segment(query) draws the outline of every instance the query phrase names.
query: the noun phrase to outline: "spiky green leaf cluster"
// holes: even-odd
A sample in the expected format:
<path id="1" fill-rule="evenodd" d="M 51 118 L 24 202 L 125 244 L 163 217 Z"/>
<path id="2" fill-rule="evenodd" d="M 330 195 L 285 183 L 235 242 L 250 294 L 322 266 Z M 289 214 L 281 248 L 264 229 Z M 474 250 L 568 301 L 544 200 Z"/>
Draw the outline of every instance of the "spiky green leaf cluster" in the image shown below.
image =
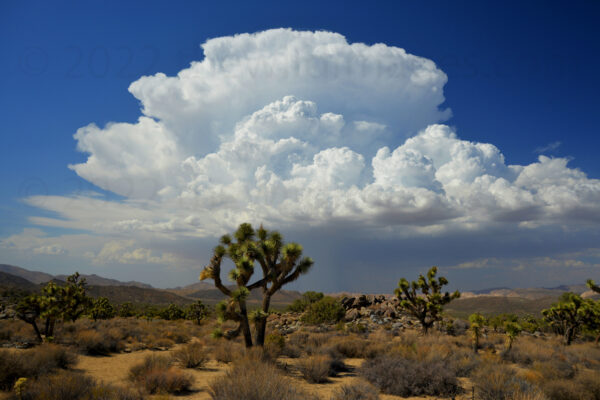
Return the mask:
<path id="1" fill-rule="evenodd" d="M 409 283 L 405 278 L 401 278 L 395 291 L 395 294 L 400 301 L 400 307 L 404 309 L 409 313 L 419 320 L 425 333 L 437 321 L 441 319 L 441 315 L 444 305 L 455 299 L 460 297 L 460 293 L 457 291 L 451 294 L 447 292 L 442 293 L 441 288 L 449 283 L 445 277 L 440 277 L 436 279 L 437 267 L 433 266 L 427 273 L 426 276 L 420 275 L 418 279 Z"/>

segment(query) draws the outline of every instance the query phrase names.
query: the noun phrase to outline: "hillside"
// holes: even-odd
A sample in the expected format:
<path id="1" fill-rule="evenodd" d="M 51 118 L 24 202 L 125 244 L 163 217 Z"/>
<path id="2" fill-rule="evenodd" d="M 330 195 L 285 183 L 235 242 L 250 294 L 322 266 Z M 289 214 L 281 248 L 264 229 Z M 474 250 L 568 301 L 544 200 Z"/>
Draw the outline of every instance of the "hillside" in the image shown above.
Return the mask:
<path id="1" fill-rule="evenodd" d="M 557 297 L 566 292 L 573 292 L 579 294 L 581 294 L 589 290 L 586 285 L 582 284 L 576 285 L 563 285 L 551 288 L 518 288 L 514 289 L 506 288 L 496 288 L 473 291 L 467 291 L 462 293 L 461 298 L 482 297 L 510 297 L 523 298 L 533 300 L 542 299 L 548 297 Z"/>
<path id="2" fill-rule="evenodd" d="M 30 291 L 38 290 L 39 286 L 19 276 L 14 275 L 4 272 L 0 272 L 0 287 L 7 288 L 12 288 Z"/>
<path id="3" fill-rule="evenodd" d="M 485 315 L 492 315 L 504 313 L 512 313 L 520 315 L 529 315 L 540 316 L 541 310 L 548 308 L 552 303 L 556 302 L 559 295 L 555 296 L 550 296 L 533 299 L 520 297 L 498 296 L 480 296 L 468 298 L 460 298 L 450 303 L 443 309 L 450 315 L 461 318 L 467 318 L 471 313 L 479 312 Z"/>
<path id="4" fill-rule="evenodd" d="M 151 285 L 144 283 L 136 281 L 128 281 L 124 282 L 114 279 L 106 278 L 93 274 L 89 275 L 81 274 L 81 277 L 86 279 L 87 285 L 102 286 L 132 286 L 144 288 L 153 288 Z M 68 275 L 57 275 L 56 278 L 60 280 L 65 281 Z"/>
<path id="5" fill-rule="evenodd" d="M 199 291 L 203 290 L 207 290 L 214 289 L 214 284 L 207 282 L 197 282 L 192 284 L 181 287 L 181 286 L 173 288 L 165 289 L 167 291 L 176 294 L 180 296 L 188 296 Z"/>
<path id="6" fill-rule="evenodd" d="M 32 271 L 16 266 L 5 264 L 0 264 L 0 272 L 11 274 L 11 275 L 23 278 L 32 283 L 37 284 L 48 282 L 54 278 L 54 276 L 40 271 Z"/>
<path id="7" fill-rule="evenodd" d="M 109 286 L 103 285 L 99 286 L 91 285 L 87 287 L 87 294 L 92 297 L 107 297 L 113 303 L 121 303 L 126 302 L 163 305 L 173 303 L 181 305 L 192 303 L 194 300 L 177 295 L 163 290 L 157 289 L 142 288 L 134 286 Z"/>
<path id="8" fill-rule="evenodd" d="M 213 305 L 226 298 L 218 289 L 211 285 L 212 289 L 199 290 L 188 294 L 188 297 L 201 300 L 205 304 Z M 278 309 L 284 308 L 295 300 L 301 298 L 301 293 L 296 291 L 291 291 L 281 290 L 273 295 L 271 302 L 272 307 Z M 259 305 L 262 301 L 262 293 L 258 290 L 253 290 L 247 300 L 249 305 Z"/>

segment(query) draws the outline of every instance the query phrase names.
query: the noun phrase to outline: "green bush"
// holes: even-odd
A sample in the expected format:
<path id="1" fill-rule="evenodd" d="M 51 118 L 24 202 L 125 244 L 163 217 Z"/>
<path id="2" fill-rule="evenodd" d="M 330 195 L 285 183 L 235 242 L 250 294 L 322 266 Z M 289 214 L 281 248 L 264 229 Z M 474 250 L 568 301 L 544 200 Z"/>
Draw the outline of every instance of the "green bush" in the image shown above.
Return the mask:
<path id="1" fill-rule="evenodd" d="M 302 322 L 310 324 L 333 323 L 340 321 L 345 316 L 345 311 L 343 307 L 337 299 L 327 296 L 316 302 L 311 304 L 301 318 Z"/>
<path id="2" fill-rule="evenodd" d="M 309 305 L 318 301 L 322 299 L 324 296 L 322 292 L 306 291 L 300 299 L 296 299 L 292 304 L 287 307 L 287 311 L 294 312 L 304 312 Z"/>

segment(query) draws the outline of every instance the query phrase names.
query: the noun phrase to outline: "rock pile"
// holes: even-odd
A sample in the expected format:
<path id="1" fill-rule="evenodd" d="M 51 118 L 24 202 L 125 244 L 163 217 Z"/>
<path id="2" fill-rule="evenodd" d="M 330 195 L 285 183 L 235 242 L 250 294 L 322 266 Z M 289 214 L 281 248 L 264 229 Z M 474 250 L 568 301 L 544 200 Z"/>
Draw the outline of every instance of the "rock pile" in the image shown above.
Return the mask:
<path id="1" fill-rule="evenodd" d="M 341 302 L 346 311 L 345 317 L 345 321 L 350 323 L 361 324 L 368 328 L 374 325 L 392 324 L 392 329 L 400 329 L 414 324 L 411 318 L 399 310 L 399 301 L 395 296 L 375 295 L 357 295 L 359 296 L 342 297 Z"/>

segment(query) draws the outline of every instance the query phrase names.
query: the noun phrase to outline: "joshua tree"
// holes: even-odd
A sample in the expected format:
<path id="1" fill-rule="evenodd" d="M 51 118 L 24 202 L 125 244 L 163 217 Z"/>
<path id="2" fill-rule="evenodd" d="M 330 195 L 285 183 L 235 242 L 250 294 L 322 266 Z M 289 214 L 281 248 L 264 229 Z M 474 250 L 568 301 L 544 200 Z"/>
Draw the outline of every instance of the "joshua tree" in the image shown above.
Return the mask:
<path id="1" fill-rule="evenodd" d="M 506 346 L 506 352 L 510 351 L 515 338 L 520 334 L 523 329 L 522 329 L 521 325 L 516 322 L 511 321 L 507 321 L 504 325 L 504 329 L 507 337 Z"/>
<path id="2" fill-rule="evenodd" d="M 597 306 L 593 300 L 583 299 L 579 295 L 572 293 L 564 293 L 561 297 L 558 303 L 553 304 L 551 308 L 542 311 L 544 318 L 550 325 L 556 333 L 562 335 L 564 340 L 564 345 L 570 345 L 573 339 L 575 339 L 582 329 L 587 328 L 593 329 L 597 326 L 600 313 Z"/>
<path id="3" fill-rule="evenodd" d="M 600 342 L 600 301 L 596 301 L 595 304 L 595 312 L 598 317 L 595 322 L 592 330 L 595 330 L 597 334 L 595 341 L 595 342 L 597 346 Z M 600 293 L 600 286 L 596 285 L 594 281 L 590 279 L 586 282 L 589 288 L 593 291 L 597 293 Z"/>
<path id="4" fill-rule="evenodd" d="M 169 306 L 161 310 L 159 313 L 160 318 L 164 319 L 165 320 L 173 320 L 184 319 L 186 314 L 184 310 L 179 306 L 173 303 L 172 302 Z"/>
<path id="5" fill-rule="evenodd" d="M 600 286 L 596 285 L 594 281 L 592 279 L 588 279 L 587 282 L 586 281 L 588 287 L 593 291 L 597 293 L 600 293 Z"/>
<path id="6" fill-rule="evenodd" d="M 16 309 L 18 318 L 31 325 L 39 341 L 42 342 L 43 340 L 41 333 L 37 324 L 37 319 L 40 317 L 42 310 L 40 302 L 40 295 L 30 295 L 21 300 L 17 305 Z"/>
<path id="7" fill-rule="evenodd" d="M 473 339 L 473 350 L 476 354 L 479 348 L 479 342 L 485 322 L 485 318 L 479 313 L 474 313 L 469 316 L 469 320 L 470 324 L 469 331 L 470 329 Z"/>
<path id="8" fill-rule="evenodd" d="M 40 331 L 37 325 L 37 318 L 44 319 L 44 328 L 43 333 L 46 338 L 52 338 L 56 321 L 60 319 L 74 321 L 86 311 L 90 304 L 90 300 L 85 293 L 85 279 L 79 279 L 80 275 L 77 272 L 67 278 L 67 284 L 63 287 L 59 286 L 53 282 L 49 282 L 42 290 L 41 295 L 35 294 L 29 296 L 19 303 L 17 309 L 18 317 L 28 323 L 32 325 L 38 339 L 42 339 Z"/>
<path id="9" fill-rule="evenodd" d="M 60 289 L 61 317 L 65 320 L 75 321 L 87 311 L 91 304 L 91 299 L 87 297 L 85 288 L 87 284 L 85 278 L 80 278 L 80 273 L 77 272 L 67 277 L 67 284 Z"/>
<path id="10" fill-rule="evenodd" d="M 118 316 L 124 318 L 131 317 L 135 315 L 135 310 L 132 303 L 130 302 L 123 302 L 118 308 Z"/>
<path id="11" fill-rule="evenodd" d="M 460 297 L 460 293 L 456 291 L 452 294 L 447 292 L 442 294 L 441 290 L 443 286 L 448 284 L 447 279 L 443 277 L 435 278 L 438 268 L 434 266 L 428 271 L 426 279 L 423 275 L 419 276 L 418 280 L 410 283 L 404 278 L 401 278 L 395 291 L 396 295 L 400 301 L 400 306 L 407 311 L 419 321 L 426 335 L 436 321 L 440 320 L 443 306 L 453 300 Z"/>
<path id="12" fill-rule="evenodd" d="M 90 315 L 94 321 L 101 319 L 108 319 L 112 318 L 116 315 L 116 311 L 114 307 L 106 297 L 100 297 L 94 300 L 90 311 Z"/>
<path id="13" fill-rule="evenodd" d="M 195 321 L 197 325 L 200 325 L 201 321 L 205 318 L 207 314 L 207 310 L 205 305 L 199 300 L 198 301 L 189 305 L 186 310 L 186 317 L 187 319 Z"/>
<path id="14" fill-rule="evenodd" d="M 237 321 L 240 326 L 224 335 L 229 338 L 243 333 L 246 347 L 251 347 L 253 343 L 249 322 L 249 318 L 254 322 L 256 334 L 256 344 L 260 346 L 264 344 L 267 314 L 269 309 L 272 296 L 286 284 L 296 280 L 302 274 L 307 273 L 313 264 L 313 259 L 302 256 L 303 247 L 296 243 L 283 243 L 282 235 L 276 231 L 267 231 L 261 226 L 256 232 L 249 223 L 240 224 L 233 236 L 225 235 L 221 237 L 220 244 L 215 248 L 210 263 L 205 267 L 200 275 L 200 280 L 213 279 L 215 286 L 230 299 L 216 307 L 220 318 Z M 248 315 L 246 300 L 251 291 L 260 288 L 262 292 L 262 303 L 260 309 Z M 229 279 L 236 284 L 233 288 L 225 286 L 221 279 L 221 265 L 224 258 L 229 258 L 235 266 L 229 273 Z M 262 278 L 250 283 L 257 262 L 262 272 Z"/>

